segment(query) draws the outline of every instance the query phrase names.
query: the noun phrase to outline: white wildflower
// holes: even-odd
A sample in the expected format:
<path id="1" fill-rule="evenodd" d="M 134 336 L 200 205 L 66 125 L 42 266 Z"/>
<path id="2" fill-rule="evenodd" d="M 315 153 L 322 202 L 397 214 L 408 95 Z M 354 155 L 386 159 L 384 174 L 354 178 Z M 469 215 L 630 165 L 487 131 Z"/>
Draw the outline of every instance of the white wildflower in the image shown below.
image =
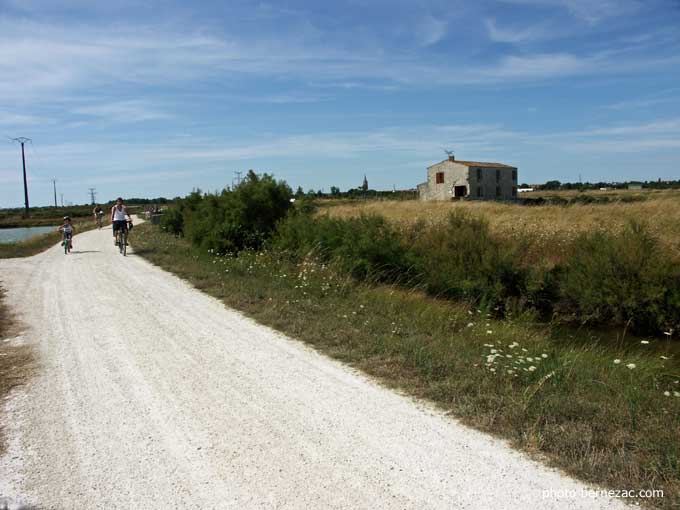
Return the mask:
<path id="1" fill-rule="evenodd" d="M 636 368 L 636 364 L 632 363 L 630 363 L 625 366 L 630 369 L 631 369 L 631 370 Z"/>
<path id="2" fill-rule="evenodd" d="M 621 362 L 621 360 L 619 359 L 614 359 L 613 362 L 615 364 L 620 364 Z"/>
<path id="3" fill-rule="evenodd" d="M 532 372 L 536 370 L 536 367 L 532 365 L 528 367 L 528 371 Z"/>

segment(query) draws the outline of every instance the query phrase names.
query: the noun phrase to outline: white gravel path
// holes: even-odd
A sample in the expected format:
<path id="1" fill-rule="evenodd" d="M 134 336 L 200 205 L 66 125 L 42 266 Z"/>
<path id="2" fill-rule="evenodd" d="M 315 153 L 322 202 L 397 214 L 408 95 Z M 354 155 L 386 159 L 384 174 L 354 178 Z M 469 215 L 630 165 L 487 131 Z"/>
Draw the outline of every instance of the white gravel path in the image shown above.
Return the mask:
<path id="1" fill-rule="evenodd" d="M 9 448 L 0 461 L 0 495 L 42 509 L 352 509 L 626 509 L 622 502 L 605 498 L 544 497 L 545 491 L 580 493 L 586 486 L 532 461 L 493 438 L 463 426 L 429 406 L 400 395 L 286 337 L 248 319 L 133 254 L 125 258 L 116 253 L 108 229 L 76 235 L 74 252 L 66 257 L 58 246 L 28 259 L 0 260 L 0 280 L 8 291 L 7 301 L 25 327 L 17 341 L 35 345 L 41 368 L 30 384 L 6 401 L 1 419 L 8 423 Z"/>

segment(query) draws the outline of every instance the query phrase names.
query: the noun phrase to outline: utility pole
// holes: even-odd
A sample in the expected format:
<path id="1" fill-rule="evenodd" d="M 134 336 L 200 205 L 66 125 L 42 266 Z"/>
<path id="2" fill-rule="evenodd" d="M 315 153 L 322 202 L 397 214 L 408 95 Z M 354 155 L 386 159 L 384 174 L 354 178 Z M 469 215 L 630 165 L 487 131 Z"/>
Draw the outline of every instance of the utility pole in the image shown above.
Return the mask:
<path id="1" fill-rule="evenodd" d="M 24 186 L 25 208 L 25 213 L 27 217 L 29 213 L 29 202 L 27 186 L 27 181 L 26 168 L 25 157 L 24 146 L 26 142 L 32 142 L 31 138 L 20 137 L 10 139 L 21 144 L 22 159 L 23 167 L 23 180 Z"/>
<path id="2" fill-rule="evenodd" d="M 237 187 L 240 185 L 241 181 L 241 174 L 244 172 L 240 171 L 236 171 L 234 172 L 236 175 L 236 185 Z"/>
<path id="3" fill-rule="evenodd" d="M 89 190 L 91 201 L 91 205 L 95 205 L 96 192 L 96 188 L 89 188 Z"/>
<path id="4" fill-rule="evenodd" d="M 64 197 L 63 193 L 60 194 L 61 205 L 62 209 L 64 206 Z"/>
<path id="5" fill-rule="evenodd" d="M 56 183 L 56 179 L 53 179 L 52 181 L 53 185 L 54 195 L 54 206 L 55 208 L 58 207 L 57 200 Z"/>

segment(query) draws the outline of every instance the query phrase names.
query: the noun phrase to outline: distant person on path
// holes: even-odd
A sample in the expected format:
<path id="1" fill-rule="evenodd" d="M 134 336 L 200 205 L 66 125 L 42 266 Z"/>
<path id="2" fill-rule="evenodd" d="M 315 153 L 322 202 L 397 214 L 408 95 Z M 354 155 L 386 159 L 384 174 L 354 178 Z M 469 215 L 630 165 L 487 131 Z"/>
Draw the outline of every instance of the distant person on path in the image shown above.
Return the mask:
<path id="1" fill-rule="evenodd" d="M 96 205 L 93 210 L 93 214 L 95 223 L 97 225 L 101 228 L 101 224 L 104 212 L 103 208 L 99 205 Z"/>
<path id="2" fill-rule="evenodd" d="M 116 243 L 116 234 L 118 230 L 125 232 L 127 232 L 128 228 L 126 217 L 129 218 L 130 225 L 132 225 L 132 219 L 127 210 L 122 198 L 118 197 L 115 204 L 112 208 L 111 213 L 111 219 L 113 227 L 114 246 Z"/>

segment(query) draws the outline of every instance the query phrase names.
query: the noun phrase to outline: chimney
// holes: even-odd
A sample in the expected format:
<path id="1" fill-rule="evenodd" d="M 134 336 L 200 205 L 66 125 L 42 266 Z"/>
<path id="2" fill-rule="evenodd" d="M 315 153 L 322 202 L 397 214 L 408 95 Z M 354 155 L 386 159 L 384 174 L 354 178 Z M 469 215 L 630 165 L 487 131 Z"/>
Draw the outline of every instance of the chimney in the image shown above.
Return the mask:
<path id="1" fill-rule="evenodd" d="M 452 154 L 450 154 L 448 158 L 449 161 L 454 162 L 455 162 L 455 156 Z"/>

